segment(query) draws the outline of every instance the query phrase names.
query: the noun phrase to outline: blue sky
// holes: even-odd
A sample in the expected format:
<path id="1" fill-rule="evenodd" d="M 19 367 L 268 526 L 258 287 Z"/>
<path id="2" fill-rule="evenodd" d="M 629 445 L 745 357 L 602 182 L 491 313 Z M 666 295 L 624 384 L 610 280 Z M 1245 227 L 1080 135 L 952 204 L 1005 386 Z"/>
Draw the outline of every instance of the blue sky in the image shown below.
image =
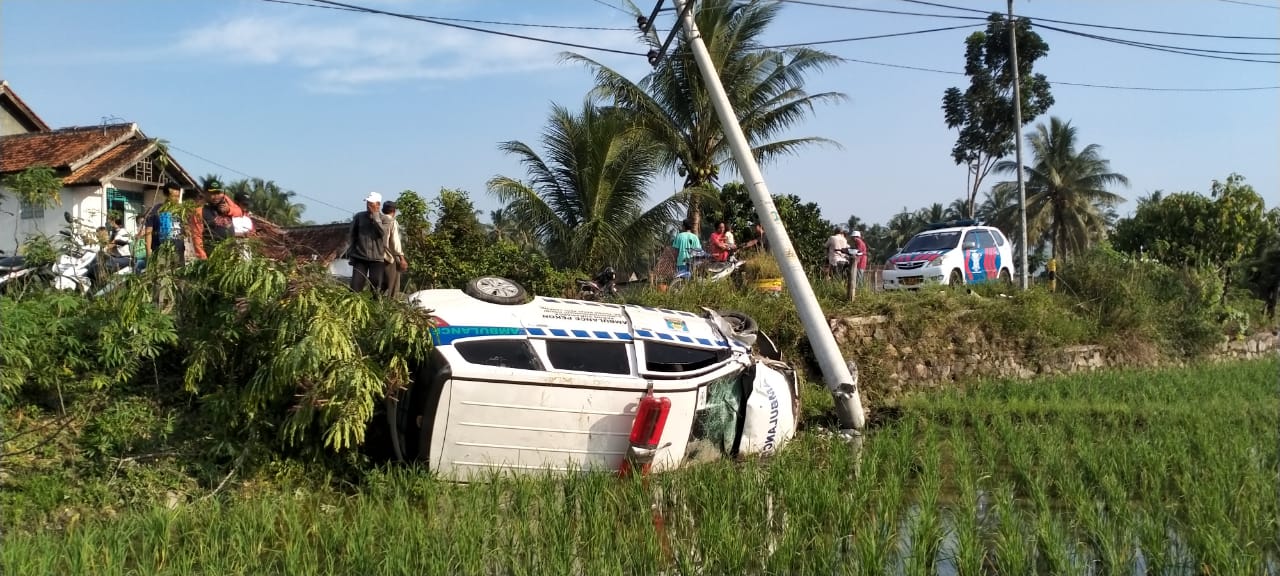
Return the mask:
<path id="1" fill-rule="evenodd" d="M 170 140 L 177 158 L 192 174 L 219 173 L 228 181 L 246 174 L 271 179 L 305 197 L 306 217 L 319 222 L 349 218 L 369 189 L 392 195 L 409 188 L 431 196 L 442 187 L 466 189 L 482 210 L 498 207 L 484 185 L 497 174 L 523 177 L 519 164 L 496 149 L 501 140 L 522 140 L 536 147 L 552 102 L 578 107 L 592 82 L 585 69 L 557 61 L 561 48 L 397 19 L 249 0 L 10 0 L 0 5 L 0 75 L 52 126 L 100 124 L 107 117 L 137 122 L 146 134 Z M 966 173 L 949 159 L 955 133 L 945 127 L 939 106 L 945 88 L 964 85 L 966 77 L 849 62 L 809 80 L 809 91 L 844 91 L 849 101 L 821 108 L 793 134 L 832 137 L 842 148 L 815 148 L 763 167 L 769 189 L 818 202 L 827 218 L 841 222 L 851 214 L 880 223 L 902 208 L 949 202 L 964 193 Z M 1280 91 L 1184 93 L 1141 92 L 1055 85 L 1053 114 L 1074 121 L 1083 145 L 1096 142 L 1132 187 L 1115 191 L 1131 200 L 1155 190 L 1207 190 L 1211 181 L 1241 172 L 1273 207 L 1280 202 Z M 1052 81 L 1154 87 L 1234 87 L 1280 85 L 1280 66 L 1206 59 L 1134 48 L 1041 30 L 1052 51 L 1037 67 Z M 1030 16 L 1111 25 L 1233 35 L 1280 36 L 1280 10 L 1213 0 L 1017 0 L 1017 10 Z M 357 4 L 432 16 L 549 24 L 631 28 L 635 21 L 617 9 L 624 0 L 349 0 Z M 954 21 L 787 4 L 766 39 L 772 45 L 953 26 Z M 826 50 L 847 58 L 953 71 L 962 70 L 965 29 L 924 35 L 825 45 Z M 1220 40 L 1091 30 L 1096 33 L 1149 42 L 1224 50 L 1278 52 L 1280 42 Z M 631 31 L 504 29 L 566 41 L 640 51 Z M 894 0 L 824 0 L 833 4 L 918 12 L 961 13 Z M 649 68 L 643 57 L 584 52 L 638 80 Z M 948 4 L 1003 11 L 1004 0 L 949 0 Z M 652 192 L 654 198 L 674 192 L 677 179 L 665 176 Z M 1259 4 L 1280 6 L 1278 0 L 1251 0 Z"/>

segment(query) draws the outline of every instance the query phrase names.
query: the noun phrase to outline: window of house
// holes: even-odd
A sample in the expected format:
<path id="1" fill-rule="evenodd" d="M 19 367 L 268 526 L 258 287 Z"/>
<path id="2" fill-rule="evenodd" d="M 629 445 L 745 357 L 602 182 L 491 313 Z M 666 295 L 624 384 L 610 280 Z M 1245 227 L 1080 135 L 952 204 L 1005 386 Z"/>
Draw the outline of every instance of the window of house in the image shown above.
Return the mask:
<path id="1" fill-rule="evenodd" d="M 523 340 L 479 340 L 455 343 L 454 347 L 467 362 L 473 364 L 525 370 L 539 370 L 543 369 L 534 351 L 528 342 Z"/>
<path id="2" fill-rule="evenodd" d="M 684 372 L 695 371 L 718 363 L 728 358 L 729 352 L 725 350 L 709 350 L 686 347 L 656 342 L 645 342 L 644 346 L 646 365 L 646 369 L 651 372 Z"/>
<path id="3" fill-rule="evenodd" d="M 626 375 L 631 373 L 626 344 L 619 342 L 607 342 L 564 340 L 547 340 L 547 357 L 554 369 Z"/>
<path id="4" fill-rule="evenodd" d="M 44 207 L 40 205 L 30 204 L 24 201 L 22 201 L 20 205 L 20 219 L 36 219 L 44 217 Z"/>

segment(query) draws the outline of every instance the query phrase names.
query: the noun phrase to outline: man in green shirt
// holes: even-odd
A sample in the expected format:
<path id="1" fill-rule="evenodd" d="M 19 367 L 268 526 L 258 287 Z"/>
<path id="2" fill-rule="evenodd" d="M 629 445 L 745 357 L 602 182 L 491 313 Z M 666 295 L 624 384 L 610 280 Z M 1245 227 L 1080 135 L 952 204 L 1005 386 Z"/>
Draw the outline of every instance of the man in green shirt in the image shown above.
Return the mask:
<path id="1" fill-rule="evenodd" d="M 677 251 L 675 264 L 677 276 L 690 274 L 691 270 L 689 262 L 693 251 L 702 251 L 701 243 L 697 235 L 692 232 L 692 224 L 690 220 L 685 220 L 682 224 L 683 231 L 676 235 L 672 245 Z"/>

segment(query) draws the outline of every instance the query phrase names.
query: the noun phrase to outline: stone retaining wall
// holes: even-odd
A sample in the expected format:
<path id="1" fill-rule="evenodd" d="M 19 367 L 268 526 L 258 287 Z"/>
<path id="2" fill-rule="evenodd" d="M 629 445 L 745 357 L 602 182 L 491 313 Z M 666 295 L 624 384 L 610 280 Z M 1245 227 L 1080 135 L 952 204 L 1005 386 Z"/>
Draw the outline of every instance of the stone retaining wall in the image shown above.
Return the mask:
<path id="1" fill-rule="evenodd" d="M 1127 350 L 1111 350 L 1099 345 L 1078 345 L 1034 352 L 1027 343 L 987 333 L 980 328 L 943 334 L 906 335 L 885 316 L 834 318 L 829 322 L 837 340 L 846 354 L 857 360 L 863 384 L 880 388 L 884 392 L 892 394 L 906 389 L 937 386 L 942 383 L 980 378 L 1029 378 L 1039 375 L 1070 373 L 1096 370 L 1104 368 L 1146 366 L 1172 363 L 1153 353 L 1144 353 L 1140 346 Z M 1280 353 L 1280 338 L 1272 331 L 1220 343 L 1211 358 L 1215 360 L 1250 359 Z"/>

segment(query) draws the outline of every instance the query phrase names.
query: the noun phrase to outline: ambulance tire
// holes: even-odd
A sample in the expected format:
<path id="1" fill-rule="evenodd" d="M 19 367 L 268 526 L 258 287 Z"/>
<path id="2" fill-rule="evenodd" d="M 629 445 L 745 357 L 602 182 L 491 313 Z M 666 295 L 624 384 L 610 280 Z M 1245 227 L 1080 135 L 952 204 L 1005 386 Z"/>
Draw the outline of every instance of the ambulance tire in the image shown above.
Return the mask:
<path id="1" fill-rule="evenodd" d="M 464 293 L 472 297 L 485 302 L 502 305 L 519 305 L 528 302 L 528 294 L 524 287 L 513 280 L 495 276 L 484 276 L 469 280 L 464 288 Z"/>
<path id="2" fill-rule="evenodd" d="M 734 329 L 735 333 L 746 335 L 758 333 L 759 327 L 757 321 L 752 317 L 743 313 L 735 311 L 716 311 L 719 315 L 727 320 Z"/>

